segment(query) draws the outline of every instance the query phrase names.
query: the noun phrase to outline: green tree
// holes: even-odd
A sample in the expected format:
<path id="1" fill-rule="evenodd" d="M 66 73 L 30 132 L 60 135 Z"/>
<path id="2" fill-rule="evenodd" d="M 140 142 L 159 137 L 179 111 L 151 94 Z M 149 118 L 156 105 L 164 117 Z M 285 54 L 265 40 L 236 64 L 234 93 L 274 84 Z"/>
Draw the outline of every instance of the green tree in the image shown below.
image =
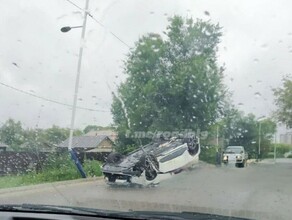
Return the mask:
<path id="1" fill-rule="evenodd" d="M 98 130 L 99 126 L 93 125 L 89 125 L 85 127 L 83 131 L 85 134 L 93 130 L 95 131 Z"/>
<path id="2" fill-rule="evenodd" d="M 83 129 L 83 133 L 85 133 L 85 134 L 93 130 L 93 131 L 104 130 L 113 130 L 114 128 L 110 126 L 102 126 L 92 125 L 88 125 Z"/>
<path id="3" fill-rule="evenodd" d="M 42 135 L 43 136 L 43 140 L 51 144 L 55 145 L 59 144 L 63 141 L 67 139 L 69 136 L 69 129 L 65 128 L 61 128 L 57 126 L 53 125 L 52 127 L 45 130 L 44 131 Z M 77 134 L 76 136 L 78 136 Z"/>
<path id="4" fill-rule="evenodd" d="M 42 143 L 46 142 L 45 141 L 43 133 L 44 131 L 41 129 L 27 129 L 23 131 L 24 140 L 21 146 L 20 147 L 21 149 L 19 150 L 23 151 L 27 151 L 34 152 L 38 153 L 42 148 L 43 147 Z"/>
<path id="5" fill-rule="evenodd" d="M 218 133 L 219 143 L 219 147 L 223 147 L 229 145 L 230 139 L 232 136 L 237 119 L 241 117 L 243 113 L 240 112 L 232 106 L 228 104 L 226 106 L 221 118 L 220 118 L 213 124 L 208 128 L 208 134 L 207 139 L 203 140 L 200 142 L 204 145 L 214 145 L 214 141 L 217 137 L 217 131 Z"/>
<path id="6" fill-rule="evenodd" d="M 37 152 L 42 150 L 43 148 L 52 147 L 52 148 L 59 144 L 63 141 L 70 137 L 69 136 L 70 130 L 67 128 L 62 128 L 54 125 L 50 128 L 46 129 L 29 129 L 23 130 L 23 142 L 20 147 L 22 151 L 30 151 Z M 73 136 L 79 136 L 83 134 L 82 131 L 77 129 L 78 130 L 74 130 Z"/>
<path id="7" fill-rule="evenodd" d="M 20 121 L 17 121 L 17 122 L 12 119 L 8 119 L 3 125 L 0 129 L 0 141 L 6 144 L 11 147 L 15 150 L 19 150 L 20 149 L 20 145 L 24 143 L 24 132 Z"/>
<path id="8" fill-rule="evenodd" d="M 233 121 L 229 130 L 229 145 L 237 145 L 244 146 L 248 153 L 254 156 L 256 155 L 258 151 L 259 135 L 261 136 L 261 155 L 266 155 L 269 151 L 271 143 L 272 138 L 276 131 L 276 123 L 269 119 L 268 118 L 260 122 L 257 121 L 255 115 L 251 114 L 245 116 L 241 112 Z M 259 127 L 261 123 L 261 133 L 259 134 Z"/>
<path id="9" fill-rule="evenodd" d="M 183 129 L 204 130 L 208 128 L 212 122 L 214 122 L 223 111 L 226 90 L 223 84 L 223 68 L 218 66 L 216 54 L 217 52 L 217 46 L 220 40 L 221 33 L 219 25 L 215 25 L 201 20 L 186 19 L 185 21 L 182 17 L 176 16 L 169 20 L 171 21 L 165 33 L 166 38 L 162 38 L 160 35 L 152 33 L 141 37 L 130 52 L 126 61 L 124 70 L 128 77 L 126 81 L 120 85 L 117 96 L 114 96 L 112 107 L 113 119 L 119 133 L 119 142 L 125 145 L 134 143 L 134 140 L 125 137 L 127 132 L 140 131 L 171 131 Z"/>
<path id="10" fill-rule="evenodd" d="M 279 121 L 285 124 L 288 128 L 292 128 L 292 82 L 291 77 L 287 77 L 283 79 L 283 83 L 282 87 L 278 88 L 273 90 L 275 98 L 275 103 L 278 109 L 277 110 L 275 113 L 278 120 Z"/>

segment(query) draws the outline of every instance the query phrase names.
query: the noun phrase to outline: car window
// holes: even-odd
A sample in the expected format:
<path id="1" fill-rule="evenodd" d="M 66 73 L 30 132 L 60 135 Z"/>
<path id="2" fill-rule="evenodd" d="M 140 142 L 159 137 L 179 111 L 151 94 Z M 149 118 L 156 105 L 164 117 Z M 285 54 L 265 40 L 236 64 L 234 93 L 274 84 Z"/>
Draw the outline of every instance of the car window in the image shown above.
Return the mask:
<path id="1" fill-rule="evenodd" d="M 227 148 L 226 153 L 240 153 L 244 151 L 240 148 Z"/>

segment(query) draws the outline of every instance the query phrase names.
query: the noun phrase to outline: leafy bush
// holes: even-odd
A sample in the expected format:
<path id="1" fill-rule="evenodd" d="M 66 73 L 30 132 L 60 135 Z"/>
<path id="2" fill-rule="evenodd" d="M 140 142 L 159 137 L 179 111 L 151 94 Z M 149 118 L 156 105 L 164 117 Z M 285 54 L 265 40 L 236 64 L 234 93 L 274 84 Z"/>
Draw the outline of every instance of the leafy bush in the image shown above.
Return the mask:
<path id="1" fill-rule="evenodd" d="M 44 171 L 54 169 L 67 169 L 75 166 L 74 162 L 73 162 L 69 153 L 65 152 L 63 153 L 52 153 L 47 159 L 45 163 L 44 163 L 42 168 Z"/>
<path id="2" fill-rule="evenodd" d="M 274 158 L 274 152 L 268 152 L 268 153 L 264 155 L 264 158 Z"/>
<path id="3" fill-rule="evenodd" d="M 100 162 L 95 160 L 85 160 L 83 166 L 85 172 L 88 177 L 90 176 L 92 177 L 97 176 L 101 176 L 102 174 L 101 169 Z"/>
<path id="4" fill-rule="evenodd" d="M 76 179 L 81 177 L 79 172 L 76 168 L 76 166 L 72 160 L 69 154 L 52 154 L 43 165 L 41 172 L 37 173 L 33 171 L 23 176 L 23 181 L 27 183 L 34 183 L 51 182 L 56 181 L 69 180 Z"/>
<path id="5" fill-rule="evenodd" d="M 51 154 L 43 165 L 41 170 L 39 172 L 35 171 L 31 171 L 26 174 L 17 176 L 13 176 L 1 177 L 0 188 L 14 187 L 19 186 L 49 182 L 62 181 L 67 180 L 71 180 L 81 178 L 79 171 L 78 171 L 74 162 L 68 153 L 62 154 Z M 101 169 L 100 162 L 93 160 L 85 160 L 83 166 L 85 172 L 88 177 L 93 176 L 101 176 L 102 174 Z"/>
<path id="6" fill-rule="evenodd" d="M 69 154 L 61 154 L 63 155 L 52 154 L 44 165 L 41 172 L 38 173 L 34 171 L 30 172 L 25 175 L 21 176 L 21 185 L 25 185 L 41 183 L 48 182 L 62 181 L 67 180 L 71 180 L 81 178 L 81 176 Z M 85 172 L 88 177 L 97 176 L 101 176 L 102 174 L 100 164 L 100 162 L 93 160 L 85 160 L 83 166 Z"/>
<path id="7" fill-rule="evenodd" d="M 138 147 L 139 149 L 138 145 L 134 145 L 135 144 L 131 145 L 119 146 L 116 147 L 116 151 L 124 155 L 126 155 L 131 152 L 137 149 Z"/>
<path id="8" fill-rule="evenodd" d="M 216 148 L 214 147 L 201 147 L 201 152 L 199 156 L 199 159 L 205 162 L 212 164 L 216 164 Z"/>
<path id="9" fill-rule="evenodd" d="M 288 158 L 292 158 L 292 154 L 288 155 L 287 159 Z"/>
<path id="10" fill-rule="evenodd" d="M 277 158 L 281 157 L 285 157 L 284 156 L 285 153 L 290 151 L 292 150 L 292 146 L 288 144 L 272 144 L 270 148 L 270 151 L 273 152 L 274 152 L 274 147 L 276 147 L 276 156 Z"/>

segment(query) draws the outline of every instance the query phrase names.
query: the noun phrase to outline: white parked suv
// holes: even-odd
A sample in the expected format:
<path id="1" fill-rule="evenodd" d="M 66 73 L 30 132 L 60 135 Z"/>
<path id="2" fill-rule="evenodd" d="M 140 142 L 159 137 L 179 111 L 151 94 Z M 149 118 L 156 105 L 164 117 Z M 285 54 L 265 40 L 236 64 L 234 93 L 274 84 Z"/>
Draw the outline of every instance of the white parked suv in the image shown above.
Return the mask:
<path id="1" fill-rule="evenodd" d="M 246 161 L 247 163 L 248 156 L 243 146 L 228 146 L 224 152 L 223 155 L 223 163 L 226 164 L 226 165 L 230 163 L 235 164 L 236 167 L 242 167 L 246 166 Z"/>

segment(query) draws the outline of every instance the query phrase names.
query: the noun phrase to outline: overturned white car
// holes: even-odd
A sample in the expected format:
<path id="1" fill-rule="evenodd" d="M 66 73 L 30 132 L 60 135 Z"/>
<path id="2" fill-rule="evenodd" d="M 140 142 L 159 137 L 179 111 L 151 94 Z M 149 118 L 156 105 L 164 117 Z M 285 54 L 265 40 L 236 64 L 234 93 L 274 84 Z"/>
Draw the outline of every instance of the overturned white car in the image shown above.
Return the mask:
<path id="1" fill-rule="evenodd" d="M 169 140 L 158 141 L 141 147 L 135 151 L 127 155 L 123 155 L 113 152 L 109 155 L 106 162 L 102 167 L 102 171 L 107 182 L 112 184 L 125 183 L 132 183 L 144 185 L 159 183 L 159 177 L 163 175 L 177 174 L 184 169 L 189 167 L 198 162 L 200 151 L 200 146 L 199 139 L 195 137 L 185 138 L 176 137 Z"/>

